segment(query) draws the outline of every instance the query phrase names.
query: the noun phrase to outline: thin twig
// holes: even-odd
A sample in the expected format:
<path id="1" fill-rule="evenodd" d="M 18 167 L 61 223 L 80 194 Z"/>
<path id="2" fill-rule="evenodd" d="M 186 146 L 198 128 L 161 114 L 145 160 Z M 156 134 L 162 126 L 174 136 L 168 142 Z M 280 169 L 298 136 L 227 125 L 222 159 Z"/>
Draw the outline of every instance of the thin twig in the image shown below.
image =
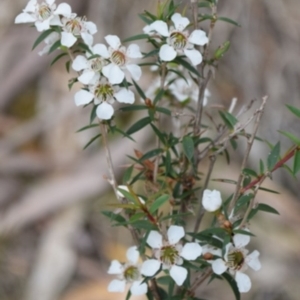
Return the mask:
<path id="1" fill-rule="evenodd" d="M 249 140 L 248 138 L 248 143 L 247 147 L 242 163 L 239 177 L 237 181 L 236 188 L 234 195 L 229 205 L 228 210 L 228 214 L 230 214 L 239 196 L 242 189 L 242 184 L 245 176 L 243 171 L 247 163 L 250 152 L 259 126 L 261 117 L 264 111 L 264 110 L 268 97 L 266 96 L 261 99 L 263 100 L 261 105 L 257 112 L 257 114 L 253 132 L 250 138 Z"/>
<path id="2" fill-rule="evenodd" d="M 160 89 L 164 91 L 165 85 L 166 76 L 167 72 L 166 63 L 162 63 L 161 68 L 161 78 Z M 153 175 L 153 180 L 154 184 L 157 180 L 158 168 L 159 167 L 160 155 L 157 155 L 154 166 Z M 160 147 L 160 140 L 158 136 L 156 136 L 156 149 L 159 149 Z M 157 127 L 159 131 L 160 129 L 160 113 L 156 113 L 158 114 L 157 119 Z"/>
<path id="3" fill-rule="evenodd" d="M 197 288 L 210 276 L 213 272 L 211 268 L 210 268 L 198 278 L 196 278 L 196 279 L 189 290 L 188 293 L 193 296 Z"/>

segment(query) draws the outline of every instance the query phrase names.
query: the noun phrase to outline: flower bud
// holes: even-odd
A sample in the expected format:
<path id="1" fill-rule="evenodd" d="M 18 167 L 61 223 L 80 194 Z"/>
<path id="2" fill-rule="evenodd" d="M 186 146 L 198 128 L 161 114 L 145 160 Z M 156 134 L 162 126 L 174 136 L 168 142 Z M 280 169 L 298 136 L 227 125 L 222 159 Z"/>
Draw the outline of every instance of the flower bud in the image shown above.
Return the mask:
<path id="1" fill-rule="evenodd" d="M 219 191 L 215 190 L 212 191 L 207 189 L 205 190 L 204 191 L 202 200 L 202 204 L 206 211 L 213 212 L 217 210 L 221 207 L 222 203 L 221 195 Z"/>

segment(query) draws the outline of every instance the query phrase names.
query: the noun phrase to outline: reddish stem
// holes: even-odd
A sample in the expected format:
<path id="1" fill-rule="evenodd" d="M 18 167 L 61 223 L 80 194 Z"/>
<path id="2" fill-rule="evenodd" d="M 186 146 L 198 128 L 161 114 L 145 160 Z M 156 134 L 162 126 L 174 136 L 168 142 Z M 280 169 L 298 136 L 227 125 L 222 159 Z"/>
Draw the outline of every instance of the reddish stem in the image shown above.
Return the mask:
<path id="1" fill-rule="evenodd" d="M 294 156 L 296 152 L 300 150 L 300 146 L 296 146 L 296 145 L 292 147 L 292 148 L 283 158 L 279 160 L 270 172 L 271 173 L 275 171 L 279 168 L 283 166 L 288 160 Z M 240 195 L 244 194 L 245 192 L 253 187 L 258 183 L 262 180 L 261 179 L 266 177 L 266 175 L 264 173 L 263 175 L 259 175 L 256 179 L 251 182 L 240 191 Z"/>

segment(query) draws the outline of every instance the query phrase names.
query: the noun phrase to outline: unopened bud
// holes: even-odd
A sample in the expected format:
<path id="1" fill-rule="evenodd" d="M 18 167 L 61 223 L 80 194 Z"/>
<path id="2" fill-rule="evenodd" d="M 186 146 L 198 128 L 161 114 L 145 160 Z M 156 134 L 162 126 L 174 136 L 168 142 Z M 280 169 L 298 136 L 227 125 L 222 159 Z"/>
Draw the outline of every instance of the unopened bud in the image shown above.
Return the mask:
<path id="1" fill-rule="evenodd" d="M 213 254 L 212 254 L 208 252 L 204 254 L 203 253 L 203 258 L 206 260 L 212 260 L 213 258 Z"/>
<path id="2" fill-rule="evenodd" d="M 230 46 L 230 42 L 228 41 L 227 41 L 224 43 L 215 51 L 214 56 L 215 59 L 220 59 L 228 50 Z"/>

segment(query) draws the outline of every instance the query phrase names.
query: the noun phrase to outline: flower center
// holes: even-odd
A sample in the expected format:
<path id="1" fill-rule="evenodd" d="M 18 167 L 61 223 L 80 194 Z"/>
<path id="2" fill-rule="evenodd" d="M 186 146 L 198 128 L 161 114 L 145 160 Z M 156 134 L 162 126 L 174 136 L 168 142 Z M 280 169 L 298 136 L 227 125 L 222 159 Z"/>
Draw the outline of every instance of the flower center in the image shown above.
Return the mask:
<path id="1" fill-rule="evenodd" d="M 228 256 L 228 260 L 227 264 L 229 268 L 236 270 L 242 269 L 241 268 L 244 262 L 244 257 L 243 253 L 239 251 L 234 251 L 236 252 L 229 253 Z"/>
<path id="2" fill-rule="evenodd" d="M 173 246 L 169 245 L 161 248 L 160 259 L 162 263 L 168 266 L 174 265 L 180 257 L 178 250 Z"/>
<path id="3" fill-rule="evenodd" d="M 120 51 L 113 51 L 111 55 L 111 61 L 115 64 L 119 66 L 123 66 L 126 62 L 126 58 L 124 54 Z"/>
<path id="4" fill-rule="evenodd" d="M 76 19 L 71 19 L 66 22 L 65 27 L 66 31 L 70 33 L 71 33 L 76 36 L 80 35 L 83 28 L 82 23 L 80 18 L 74 18 Z"/>
<path id="5" fill-rule="evenodd" d="M 185 35 L 183 33 L 179 32 L 172 32 L 170 36 L 170 42 L 173 47 L 177 50 L 183 50 L 185 47 L 187 43 L 187 39 Z"/>
<path id="6" fill-rule="evenodd" d="M 103 60 L 99 57 L 95 57 L 97 58 L 92 59 L 90 63 L 90 66 L 93 71 L 98 72 L 102 70 L 103 64 Z"/>
<path id="7" fill-rule="evenodd" d="M 137 281 L 139 279 L 140 275 L 138 268 L 134 266 L 130 266 L 126 268 L 123 274 L 126 281 L 129 282 Z"/>
<path id="8" fill-rule="evenodd" d="M 38 9 L 38 15 L 42 20 L 46 20 L 47 19 L 51 16 L 52 12 L 50 7 L 45 3 L 44 3 L 40 5 Z"/>
<path id="9" fill-rule="evenodd" d="M 105 84 L 98 84 L 95 89 L 94 93 L 97 98 L 103 101 L 107 101 L 111 99 L 113 97 L 114 91 L 111 85 L 107 83 Z"/>

